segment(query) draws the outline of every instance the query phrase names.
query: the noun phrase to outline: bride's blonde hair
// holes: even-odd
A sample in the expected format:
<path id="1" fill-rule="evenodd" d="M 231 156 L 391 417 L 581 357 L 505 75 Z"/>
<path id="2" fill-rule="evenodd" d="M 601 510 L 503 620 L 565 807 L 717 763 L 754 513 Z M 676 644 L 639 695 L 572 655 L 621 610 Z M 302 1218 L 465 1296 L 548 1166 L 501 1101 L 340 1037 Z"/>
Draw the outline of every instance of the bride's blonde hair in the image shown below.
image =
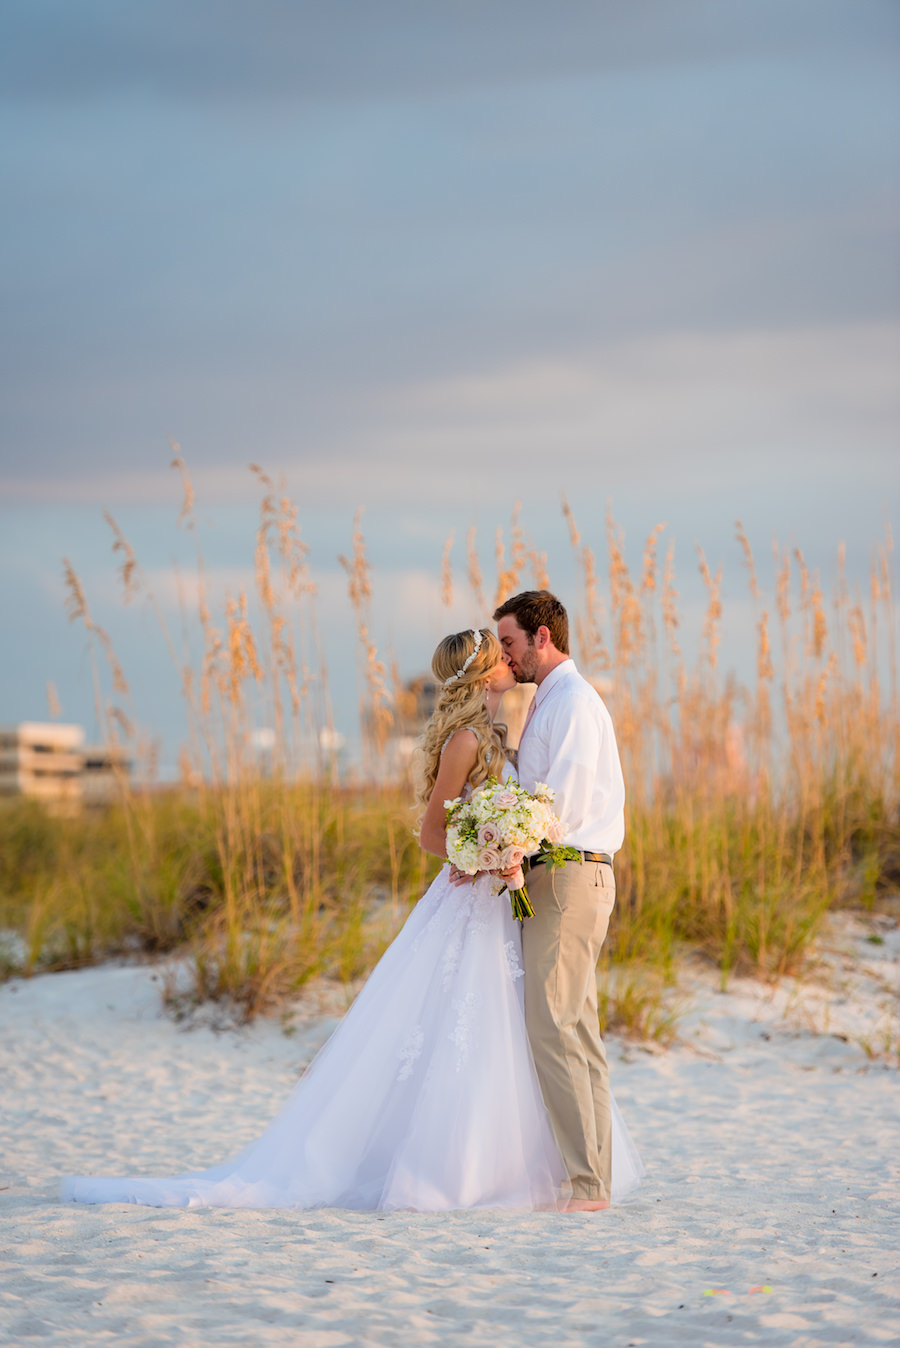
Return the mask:
<path id="1" fill-rule="evenodd" d="M 449 635 L 440 642 L 433 656 L 432 670 L 440 685 L 436 706 L 422 738 L 423 772 L 418 799 L 425 806 L 433 792 L 444 744 L 458 729 L 471 729 L 476 733 L 478 744 L 476 759 L 467 780 L 475 788 L 490 776 L 500 777 L 508 756 L 505 743 L 505 727 L 494 726 L 485 701 L 487 677 L 502 659 L 502 651 L 498 638 L 488 629 L 480 629 L 480 644 L 472 630 Z"/>

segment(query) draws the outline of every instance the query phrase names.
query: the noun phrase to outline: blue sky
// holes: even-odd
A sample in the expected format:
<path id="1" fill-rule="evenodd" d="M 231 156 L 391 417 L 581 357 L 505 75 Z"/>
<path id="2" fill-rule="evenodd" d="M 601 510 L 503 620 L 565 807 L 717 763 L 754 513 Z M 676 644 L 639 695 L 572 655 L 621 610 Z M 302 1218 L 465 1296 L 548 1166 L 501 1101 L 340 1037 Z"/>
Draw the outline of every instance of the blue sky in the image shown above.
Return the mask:
<path id="1" fill-rule="evenodd" d="M 286 477 L 322 590 L 322 620 L 341 721 L 353 735 L 352 619 L 336 554 L 349 551 L 353 514 L 362 505 L 375 582 L 375 636 L 413 674 L 447 627 L 481 620 L 468 595 L 443 610 L 437 572 L 445 535 L 477 526 L 487 572 L 495 533 L 516 501 L 561 593 L 575 592 L 558 495 L 572 499 L 586 539 L 599 549 L 609 500 L 636 558 L 646 533 L 662 518 L 675 539 L 686 605 L 699 599 L 694 543 L 724 565 L 737 663 L 746 656 L 744 590 L 732 523 L 740 515 L 763 555 L 774 536 L 798 543 L 827 574 L 841 538 L 859 575 L 888 518 L 897 524 L 900 405 L 900 9 L 882 0 L 684 0 L 543 4 L 514 0 L 420 4 L 156 3 L 144 6 L 12 0 L 0 21 L 3 212 L 0 452 L 0 618 L 11 647 L 4 662 L 0 722 L 44 716 L 46 679 L 56 682 L 67 718 L 94 722 L 82 639 L 62 612 L 61 555 L 70 557 L 136 681 L 140 713 L 174 756 L 179 703 L 146 612 L 120 610 L 102 509 L 118 516 L 163 594 L 171 595 L 179 496 L 166 437 L 180 441 L 200 495 L 205 551 L 221 592 L 249 577 L 257 495 L 247 463 Z"/>

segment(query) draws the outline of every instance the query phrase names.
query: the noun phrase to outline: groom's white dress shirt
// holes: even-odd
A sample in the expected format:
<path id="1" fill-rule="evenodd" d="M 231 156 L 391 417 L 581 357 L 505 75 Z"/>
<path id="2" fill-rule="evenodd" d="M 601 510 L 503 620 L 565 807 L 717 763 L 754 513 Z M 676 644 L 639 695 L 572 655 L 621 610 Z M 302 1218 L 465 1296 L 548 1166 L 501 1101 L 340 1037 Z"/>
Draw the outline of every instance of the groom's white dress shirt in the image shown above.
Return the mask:
<path id="1" fill-rule="evenodd" d="M 536 782 L 544 782 L 556 792 L 553 810 L 566 824 L 564 844 L 586 850 L 615 854 L 624 840 L 624 783 L 612 721 L 606 707 L 596 690 L 579 674 L 573 661 L 569 658 L 551 671 L 537 688 L 533 712 L 522 735 L 518 753 L 518 778 L 526 789 L 533 792 Z"/>

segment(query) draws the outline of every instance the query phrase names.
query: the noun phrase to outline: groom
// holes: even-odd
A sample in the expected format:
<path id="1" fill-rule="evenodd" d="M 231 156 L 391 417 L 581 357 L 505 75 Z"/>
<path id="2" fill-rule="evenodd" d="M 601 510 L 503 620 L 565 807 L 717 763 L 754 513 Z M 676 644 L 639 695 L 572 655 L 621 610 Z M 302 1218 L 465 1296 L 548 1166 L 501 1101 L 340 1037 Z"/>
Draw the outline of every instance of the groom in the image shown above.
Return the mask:
<path id="1" fill-rule="evenodd" d="M 567 612 L 559 600 L 546 590 L 524 592 L 505 601 L 493 614 L 507 663 L 517 682 L 535 682 L 537 691 L 525 723 L 518 751 L 518 777 L 530 792 L 539 781 L 555 789 L 554 811 L 566 824 L 564 843 L 582 851 L 582 860 L 558 869 L 538 864 L 529 871 L 528 888 L 535 915 L 523 923 L 526 1023 L 540 1084 L 572 1186 L 568 1211 L 596 1211 L 609 1206 L 611 1179 L 611 1119 L 607 1061 L 599 1030 L 595 969 L 616 895 L 612 859 L 624 839 L 624 784 L 611 717 L 598 693 L 578 672 L 569 654 Z"/>

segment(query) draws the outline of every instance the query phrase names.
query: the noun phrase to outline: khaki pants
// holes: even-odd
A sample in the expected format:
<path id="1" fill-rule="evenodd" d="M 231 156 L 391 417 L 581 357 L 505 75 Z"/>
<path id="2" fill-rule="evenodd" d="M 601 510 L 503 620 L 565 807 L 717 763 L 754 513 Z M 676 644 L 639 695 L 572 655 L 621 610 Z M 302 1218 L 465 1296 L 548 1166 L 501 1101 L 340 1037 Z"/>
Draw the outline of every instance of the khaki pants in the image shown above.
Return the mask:
<path id="1" fill-rule="evenodd" d="M 611 1179 L 611 1120 L 607 1061 L 599 1030 L 596 983 L 596 967 L 616 896 L 613 869 L 604 863 L 568 863 L 564 868 L 538 867 L 528 873 L 527 885 L 535 916 L 523 922 L 526 1024 L 541 1088 L 576 1199 L 609 1200 Z"/>

